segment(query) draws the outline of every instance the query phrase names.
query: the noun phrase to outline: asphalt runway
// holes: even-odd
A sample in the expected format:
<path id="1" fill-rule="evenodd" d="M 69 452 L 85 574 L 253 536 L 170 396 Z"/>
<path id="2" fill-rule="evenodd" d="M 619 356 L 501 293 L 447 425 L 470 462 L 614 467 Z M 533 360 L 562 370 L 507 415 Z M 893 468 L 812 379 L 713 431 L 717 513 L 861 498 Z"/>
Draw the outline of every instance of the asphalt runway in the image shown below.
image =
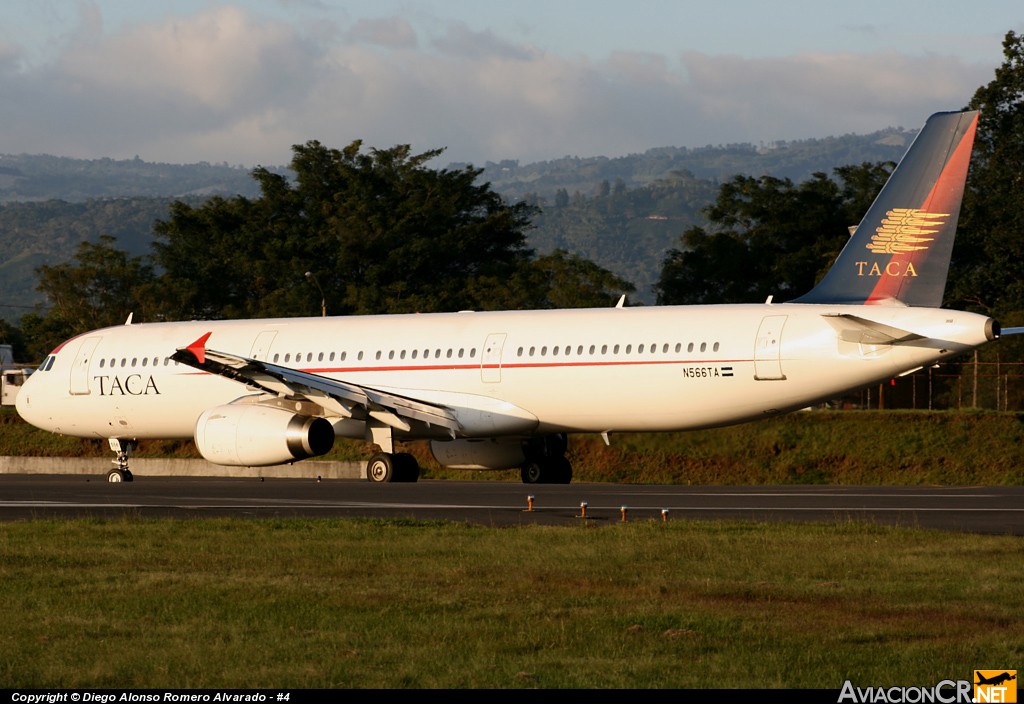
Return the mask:
<path id="1" fill-rule="evenodd" d="M 837 523 L 855 521 L 975 533 L 1024 535 L 1024 487 L 879 487 L 813 486 L 701 487 L 602 484 L 532 485 L 502 481 L 422 481 L 412 484 L 373 484 L 364 480 L 337 480 L 138 476 L 132 483 L 108 484 L 102 476 L 60 475 L 4 475 L 0 477 L 0 520 L 122 516 L 195 518 L 217 516 L 256 518 L 289 517 L 355 518 L 364 517 L 456 521 L 499 527 L 533 524 L 556 525 L 609 525 L 626 521 L 729 520 Z"/>

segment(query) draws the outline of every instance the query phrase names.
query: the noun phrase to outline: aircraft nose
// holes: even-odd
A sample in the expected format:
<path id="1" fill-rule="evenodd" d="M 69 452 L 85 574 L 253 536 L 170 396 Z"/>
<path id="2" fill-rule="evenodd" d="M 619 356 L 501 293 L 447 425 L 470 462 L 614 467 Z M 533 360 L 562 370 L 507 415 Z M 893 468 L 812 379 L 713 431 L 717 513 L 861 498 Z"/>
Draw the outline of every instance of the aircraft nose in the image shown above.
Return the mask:
<path id="1" fill-rule="evenodd" d="M 25 382 L 21 387 L 15 399 L 15 408 L 20 417 L 25 421 L 33 425 L 39 427 L 35 417 L 37 415 L 33 409 L 32 400 L 32 395 L 37 384 L 32 383 L 34 375 L 29 375 Z"/>

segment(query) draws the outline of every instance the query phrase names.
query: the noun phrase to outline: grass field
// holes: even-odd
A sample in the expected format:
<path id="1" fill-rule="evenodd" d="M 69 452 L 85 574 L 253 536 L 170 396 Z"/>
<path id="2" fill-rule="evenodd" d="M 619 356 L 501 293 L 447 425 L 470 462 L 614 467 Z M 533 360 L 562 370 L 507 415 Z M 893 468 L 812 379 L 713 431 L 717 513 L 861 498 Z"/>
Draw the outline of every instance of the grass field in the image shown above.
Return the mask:
<path id="1" fill-rule="evenodd" d="M 0 523 L 0 688 L 840 688 L 847 679 L 859 686 L 931 686 L 943 679 L 969 679 L 974 668 L 1016 668 L 1024 656 L 1024 538 L 941 533 L 861 524 L 793 525 L 684 521 L 496 529 L 457 524 L 340 520 L 40 520 Z M 570 452 L 579 480 L 674 484 L 877 484 L 1018 485 L 1024 482 L 1024 424 L 1019 414 L 897 412 L 806 412 L 734 428 L 689 433 L 616 435 L 608 448 L 598 438 L 574 438 Z M 109 456 L 104 443 L 43 434 L 6 412 L 0 414 L 0 455 Z M 195 456 L 191 443 L 146 443 L 142 456 Z M 340 443 L 331 459 L 358 459 L 367 451 L 361 443 Z M 457 478 L 519 479 L 517 473 L 452 473 Z M 415 448 L 430 477 L 446 477 L 420 446 Z"/>
<path id="2" fill-rule="evenodd" d="M 259 688 L 840 688 L 847 678 L 857 685 L 931 686 L 943 679 L 969 679 L 974 668 L 1016 668 L 1024 655 L 1024 539 L 939 533 L 847 523 L 811 526 L 745 523 L 637 522 L 599 527 L 489 529 L 459 524 L 316 520 L 125 520 L 16 521 L 0 524 L 0 650 L 0 688 Z"/>

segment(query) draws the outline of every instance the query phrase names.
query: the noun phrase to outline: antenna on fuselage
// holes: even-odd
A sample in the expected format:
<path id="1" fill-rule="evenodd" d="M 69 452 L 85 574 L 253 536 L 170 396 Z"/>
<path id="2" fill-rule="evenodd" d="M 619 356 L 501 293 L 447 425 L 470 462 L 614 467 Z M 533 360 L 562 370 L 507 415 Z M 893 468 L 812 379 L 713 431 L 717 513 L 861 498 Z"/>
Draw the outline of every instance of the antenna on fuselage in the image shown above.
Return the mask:
<path id="1" fill-rule="evenodd" d="M 132 324 L 133 316 L 133 312 L 130 312 L 124 324 L 125 325 L 130 325 Z"/>

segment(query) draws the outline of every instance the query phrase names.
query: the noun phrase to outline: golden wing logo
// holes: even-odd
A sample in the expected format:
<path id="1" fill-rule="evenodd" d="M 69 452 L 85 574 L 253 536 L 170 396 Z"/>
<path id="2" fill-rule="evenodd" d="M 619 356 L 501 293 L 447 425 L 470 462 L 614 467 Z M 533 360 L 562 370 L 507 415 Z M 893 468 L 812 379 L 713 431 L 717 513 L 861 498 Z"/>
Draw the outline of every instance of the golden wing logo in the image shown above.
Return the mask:
<path id="1" fill-rule="evenodd" d="M 934 236 L 946 222 L 949 213 L 931 213 L 917 209 L 896 208 L 888 211 L 866 248 L 875 253 L 881 254 L 908 253 L 928 248 L 928 243 L 934 240 Z"/>

